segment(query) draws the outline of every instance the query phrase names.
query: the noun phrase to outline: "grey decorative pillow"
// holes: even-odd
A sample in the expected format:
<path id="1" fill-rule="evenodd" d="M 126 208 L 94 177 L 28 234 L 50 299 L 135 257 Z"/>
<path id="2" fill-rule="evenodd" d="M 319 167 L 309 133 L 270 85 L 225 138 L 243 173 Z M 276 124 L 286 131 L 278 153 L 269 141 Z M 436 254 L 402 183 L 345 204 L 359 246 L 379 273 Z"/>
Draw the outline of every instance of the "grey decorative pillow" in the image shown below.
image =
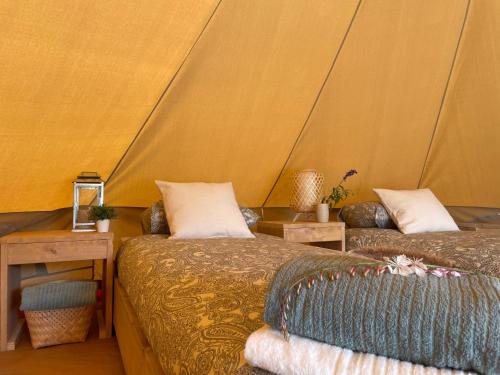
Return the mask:
<path id="1" fill-rule="evenodd" d="M 151 211 L 152 211 L 151 207 L 149 207 L 141 213 L 141 223 L 142 229 L 144 234 L 151 234 Z"/>
<path id="2" fill-rule="evenodd" d="M 164 206 L 162 200 L 156 202 L 142 213 L 141 218 L 141 222 L 144 233 L 153 234 L 170 234 Z M 249 227 L 255 225 L 257 221 L 262 218 L 250 208 L 240 207 L 240 210 L 244 218 L 246 223 Z"/>
<path id="3" fill-rule="evenodd" d="M 170 232 L 167 221 L 164 206 L 162 200 L 156 202 L 150 207 L 143 212 L 141 216 L 141 221 L 144 233 L 155 234 L 170 234 Z"/>
<path id="4" fill-rule="evenodd" d="M 379 228 L 390 229 L 396 227 L 383 205 L 378 202 L 362 202 L 356 204 L 345 206 L 342 209 L 339 215 L 341 219 L 345 222 L 347 226 L 354 228 Z"/>
<path id="5" fill-rule="evenodd" d="M 250 227 L 256 224 L 261 218 L 256 212 L 249 208 L 244 207 L 240 207 L 240 210 L 245 220 L 246 224 Z"/>

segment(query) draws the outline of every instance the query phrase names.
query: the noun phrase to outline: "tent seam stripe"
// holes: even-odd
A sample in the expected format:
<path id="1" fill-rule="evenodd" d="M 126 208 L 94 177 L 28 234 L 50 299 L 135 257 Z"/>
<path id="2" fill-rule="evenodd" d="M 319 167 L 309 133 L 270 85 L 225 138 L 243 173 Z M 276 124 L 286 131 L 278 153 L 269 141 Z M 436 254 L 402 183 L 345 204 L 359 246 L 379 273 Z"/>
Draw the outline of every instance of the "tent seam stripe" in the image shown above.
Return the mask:
<path id="1" fill-rule="evenodd" d="M 343 37 L 337 52 L 334 57 L 330 67 L 321 86 L 309 112 L 303 125 L 277 177 L 275 181 L 261 206 L 261 212 L 268 201 L 276 186 L 278 182 L 283 175 L 284 171 L 288 164 L 294 151 L 295 151 L 313 112 L 329 79 L 340 54 L 346 41 L 348 34 L 349 34 L 359 9 L 361 4 L 363 0 L 359 0 L 347 29 Z"/>
<path id="2" fill-rule="evenodd" d="M 455 66 L 462 39 L 469 13 L 470 6 L 472 0 L 468 0 L 464 16 L 464 18 L 456 46 L 454 55 L 452 60 L 450 69 L 441 100 L 439 108 L 433 130 L 430 141 L 428 146 L 421 173 L 418 183 L 417 188 L 421 188 L 422 181 L 428 162 L 430 154 L 434 140 L 441 117 L 442 110 L 444 106 L 445 101 L 447 97 L 449 84 L 451 80 Z"/>
<path id="3" fill-rule="evenodd" d="M 146 117 L 143 123 L 119 160 L 106 180 L 104 184 L 108 184 L 115 173 L 122 164 L 123 161 L 141 134 L 146 127 L 150 119 L 155 112 L 159 105 L 162 101 L 167 92 L 172 85 L 178 74 L 181 70 L 196 45 L 201 38 L 222 2 L 222 0 L 219 0 L 212 13 L 205 24 L 201 31 L 198 35 L 195 40 L 177 69 L 168 83 L 160 95 L 158 99 L 150 112 Z"/>

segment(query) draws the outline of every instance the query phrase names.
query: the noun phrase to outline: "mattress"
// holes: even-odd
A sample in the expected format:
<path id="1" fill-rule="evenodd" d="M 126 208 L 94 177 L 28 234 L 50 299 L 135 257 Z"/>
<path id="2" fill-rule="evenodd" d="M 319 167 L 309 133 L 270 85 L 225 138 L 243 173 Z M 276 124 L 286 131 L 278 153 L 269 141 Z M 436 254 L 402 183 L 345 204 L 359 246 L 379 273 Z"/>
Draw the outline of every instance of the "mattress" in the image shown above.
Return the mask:
<path id="1" fill-rule="evenodd" d="M 361 228 L 346 229 L 346 250 L 362 249 L 374 250 L 383 248 L 390 249 L 393 253 L 397 253 L 420 257 L 424 254 L 446 259 L 450 262 L 450 266 L 470 271 L 476 271 L 498 277 L 500 276 L 500 231 L 469 231 L 447 232 L 432 232 L 413 234 L 403 234 L 397 230 L 389 229 Z M 355 251 L 359 254 L 369 255 L 369 251 Z"/>
<path id="2" fill-rule="evenodd" d="M 331 250 L 285 242 L 279 238 L 256 233 L 256 239 L 237 239 L 225 238 L 198 240 L 171 240 L 161 235 L 147 235 L 131 239 L 122 246 L 117 259 L 119 280 L 127 293 L 143 330 L 165 373 L 213 374 L 232 374 L 245 363 L 243 352 L 246 340 L 250 334 L 263 326 L 262 315 L 267 287 L 279 266 L 294 257 L 304 254 L 339 254 Z"/>

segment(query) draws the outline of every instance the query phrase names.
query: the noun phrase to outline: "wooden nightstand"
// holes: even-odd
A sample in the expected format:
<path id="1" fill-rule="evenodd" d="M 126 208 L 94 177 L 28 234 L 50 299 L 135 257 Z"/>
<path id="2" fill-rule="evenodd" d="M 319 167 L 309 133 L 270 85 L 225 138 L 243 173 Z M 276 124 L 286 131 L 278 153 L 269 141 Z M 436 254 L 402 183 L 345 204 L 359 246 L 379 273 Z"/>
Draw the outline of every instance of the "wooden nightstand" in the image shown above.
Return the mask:
<path id="1" fill-rule="evenodd" d="M 457 223 L 457 226 L 458 224 L 460 230 L 471 231 L 495 231 L 500 232 L 500 224 L 496 223 Z"/>
<path id="2" fill-rule="evenodd" d="M 18 318 L 18 309 L 20 302 L 20 265 L 22 264 L 103 259 L 102 266 L 103 312 L 98 310 L 99 336 L 103 338 L 111 337 L 112 333 L 113 269 L 113 233 L 108 233 L 64 231 L 17 232 L 0 238 L 0 351 L 11 350 L 15 349 L 17 339 L 21 330 L 24 320 Z"/>
<path id="3" fill-rule="evenodd" d="M 345 251 L 345 224 L 342 222 L 332 222 L 324 223 L 304 221 L 299 221 L 295 222 L 289 221 L 259 221 L 257 224 L 257 232 L 280 237 L 288 241 L 310 244 L 328 242 L 336 242 L 339 250 Z"/>

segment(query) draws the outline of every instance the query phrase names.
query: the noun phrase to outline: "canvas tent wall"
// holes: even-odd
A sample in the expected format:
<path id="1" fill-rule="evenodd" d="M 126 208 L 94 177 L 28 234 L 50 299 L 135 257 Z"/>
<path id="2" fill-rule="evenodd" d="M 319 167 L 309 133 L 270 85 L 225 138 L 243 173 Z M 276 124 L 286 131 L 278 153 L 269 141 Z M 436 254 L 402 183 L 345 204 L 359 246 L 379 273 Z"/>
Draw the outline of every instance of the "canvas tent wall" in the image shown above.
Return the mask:
<path id="1" fill-rule="evenodd" d="M 322 1 L 248 0 L 207 0 L 119 2 L 115 1 L 3 1 L 0 5 L 0 62 L 0 119 L 1 139 L 0 212 L 50 211 L 72 205 L 71 181 L 82 170 L 98 170 L 107 181 L 107 204 L 144 208 L 158 197 L 153 179 L 184 181 L 233 181 L 239 201 L 246 206 L 287 206 L 288 176 L 295 168 L 316 168 L 324 172 L 329 186 L 348 168 L 359 168 L 360 174 L 351 187 L 357 192 L 353 200 L 374 199 L 371 187 L 409 188 L 430 187 L 446 205 L 461 206 L 500 207 L 500 69 L 494 57 L 500 52 L 500 4 L 494 0 L 444 0 L 440 1 L 392 0 L 326 0 Z"/>

